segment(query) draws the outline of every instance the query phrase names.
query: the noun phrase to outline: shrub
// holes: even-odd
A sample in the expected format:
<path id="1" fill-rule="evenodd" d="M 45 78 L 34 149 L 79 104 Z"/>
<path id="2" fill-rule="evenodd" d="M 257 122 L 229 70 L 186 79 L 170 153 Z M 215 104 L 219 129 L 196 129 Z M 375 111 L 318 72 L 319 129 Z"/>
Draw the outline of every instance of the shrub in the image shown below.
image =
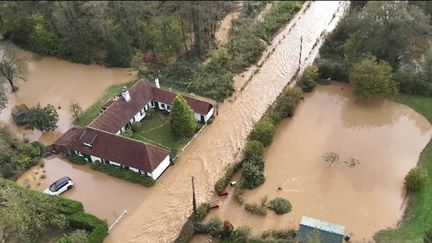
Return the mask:
<path id="1" fill-rule="evenodd" d="M 311 66 L 306 67 L 303 74 L 303 78 L 306 80 L 310 80 L 315 81 L 318 79 L 319 75 L 319 71 L 318 67 L 314 65 L 309 65 Z"/>
<path id="2" fill-rule="evenodd" d="M 343 81 L 348 80 L 348 76 L 349 76 L 347 67 L 343 64 L 336 62 L 333 60 L 323 60 L 321 59 L 318 63 L 319 72 L 320 78 L 325 79 L 329 78 L 333 80 Z"/>
<path id="3" fill-rule="evenodd" d="M 219 179 L 216 183 L 214 187 L 215 191 L 219 193 L 224 191 L 226 187 L 229 183 L 231 179 L 234 175 L 241 167 L 241 163 L 238 163 L 228 166 L 223 177 Z"/>
<path id="4" fill-rule="evenodd" d="M 274 131 L 275 131 L 275 127 L 271 118 L 267 117 L 266 117 L 257 123 L 252 131 L 250 136 L 250 140 L 256 140 L 262 142 L 263 145 L 266 146 L 272 143 Z"/>
<path id="5" fill-rule="evenodd" d="M 264 152 L 264 148 L 263 144 L 259 141 L 255 140 L 250 140 L 252 141 L 248 141 L 245 147 L 244 153 L 246 159 L 252 156 L 263 156 Z"/>
<path id="6" fill-rule="evenodd" d="M 300 85 L 301 88 L 303 92 L 309 92 L 313 91 L 314 87 L 315 89 L 316 82 L 314 80 L 308 79 L 304 79 L 306 80 L 302 80 L 299 85 Z"/>
<path id="7" fill-rule="evenodd" d="M 232 232 L 229 238 L 227 239 L 231 242 L 242 243 L 246 243 L 251 233 L 251 228 L 248 226 L 241 226 L 243 227 L 239 227 L 232 231 Z"/>
<path id="8" fill-rule="evenodd" d="M 195 232 L 195 228 L 193 220 L 193 212 L 188 218 L 174 242 L 179 243 L 186 243 L 190 241 L 192 239 Z M 210 208 L 210 204 L 206 203 L 205 203 L 198 205 L 197 212 L 197 217 L 198 221 L 201 221 L 206 215 L 209 212 Z"/>
<path id="9" fill-rule="evenodd" d="M 432 229 L 431 229 L 427 231 L 423 239 L 423 242 L 426 243 L 432 243 Z"/>
<path id="10" fill-rule="evenodd" d="M 140 122 L 134 122 L 133 124 L 132 122 L 131 128 L 132 132 L 136 133 L 140 131 L 142 127 L 142 123 Z"/>
<path id="11" fill-rule="evenodd" d="M 82 165 L 87 164 L 87 162 L 84 158 L 84 157 L 74 154 L 72 154 L 68 156 L 68 160 L 73 163 L 75 164 Z"/>
<path id="12" fill-rule="evenodd" d="M 64 234 L 57 242 L 58 243 L 79 243 L 88 242 L 88 232 L 87 234 L 86 230 L 78 229 L 68 234 Z"/>
<path id="13" fill-rule="evenodd" d="M 289 240 L 294 240 L 296 236 L 296 231 L 292 229 L 272 229 L 274 230 L 269 230 L 262 233 L 261 238 L 265 239 L 268 238 L 278 239 Z"/>
<path id="14" fill-rule="evenodd" d="M 292 206 L 288 200 L 281 198 L 278 197 L 270 201 L 270 208 L 277 214 L 285 214 L 290 212 L 292 208 Z"/>
<path id="15" fill-rule="evenodd" d="M 256 203 L 246 203 L 244 209 L 245 207 L 245 210 L 251 213 L 256 215 L 265 216 L 267 213 L 265 206 L 261 205 L 263 204 L 259 205 Z"/>
<path id="16" fill-rule="evenodd" d="M 281 94 L 277 99 L 275 105 L 275 107 L 273 112 L 278 112 L 282 118 L 290 117 L 294 115 L 294 111 L 299 102 L 303 99 L 303 93 L 301 89 L 297 87 L 293 87 L 293 88 L 288 86 Z"/>
<path id="17" fill-rule="evenodd" d="M 230 221 L 226 220 L 223 223 L 222 231 L 221 234 L 223 238 L 225 238 L 229 237 L 234 229 L 234 227 Z"/>
<path id="18" fill-rule="evenodd" d="M 80 229 L 84 229 L 90 231 L 90 233 L 88 236 L 88 242 L 91 243 L 102 243 L 105 237 L 107 236 L 108 232 L 108 227 L 106 222 L 101 220 L 96 217 L 92 215 L 81 212 L 73 214 L 69 217 L 70 225 L 71 226 Z"/>
<path id="19" fill-rule="evenodd" d="M 125 131 L 120 134 L 120 135 L 124 137 L 131 138 L 133 135 L 133 131 L 130 129 L 125 129 Z"/>
<path id="20" fill-rule="evenodd" d="M 122 179 L 126 180 L 130 182 L 140 184 L 149 187 L 153 186 L 155 184 L 155 180 L 154 180 L 150 177 L 140 175 L 128 169 L 124 169 L 110 165 L 105 164 L 101 163 L 91 163 L 91 168 L 95 170 L 100 171 L 109 175 Z"/>
<path id="21" fill-rule="evenodd" d="M 427 170 L 421 167 L 416 167 L 411 169 L 405 177 L 405 179 L 404 183 L 406 187 L 409 192 L 417 192 L 423 190 L 427 182 Z"/>
<path id="22" fill-rule="evenodd" d="M 243 166 L 242 175 L 243 180 L 241 184 L 242 188 L 252 189 L 264 183 L 265 179 L 264 173 L 262 169 L 257 165 L 251 163 L 247 163 Z"/>
<path id="23" fill-rule="evenodd" d="M 146 116 L 145 117 L 146 119 L 150 119 L 153 118 L 154 114 L 155 116 L 155 110 L 154 109 L 150 109 L 146 111 Z"/>
<path id="24" fill-rule="evenodd" d="M 220 236 L 222 232 L 222 224 L 223 224 L 222 220 L 217 217 L 212 217 L 207 224 L 198 224 L 197 228 L 196 229 L 196 233 L 201 234 L 208 234 L 214 237 Z"/>

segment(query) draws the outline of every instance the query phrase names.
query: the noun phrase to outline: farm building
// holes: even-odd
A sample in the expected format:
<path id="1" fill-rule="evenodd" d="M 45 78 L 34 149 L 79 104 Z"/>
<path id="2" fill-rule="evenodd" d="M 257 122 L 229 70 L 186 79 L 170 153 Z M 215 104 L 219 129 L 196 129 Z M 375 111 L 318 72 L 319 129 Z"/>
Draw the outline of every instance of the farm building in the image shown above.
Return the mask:
<path id="1" fill-rule="evenodd" d="M 120 97 L 110 101 L 102 107 L 101 112 L 97 118 L 86 128 L 72 128 L 67 131 L 53 144 L 53 148 L 57 151 L 69 154 L 73 153 L 83 157 L 90 162 L 100 162 L 118 166 L 122 168 L 131 170 L 142 175 L 156 179 L 167 169 L 170 164 L 170 158 L 168 150 L 136 140 L 120 136 L 118 135 L 131 126 L 133 122 L 138 122 L 144 119 L 148 110 L 153 109 L 171 111 L 171 105 L 176 95 L 176 93 L 160 89 L 158 79 L 155 87 L 148 83 L 140 81 L 128 90 L 124 86 Z M 194 112 L 195 119 L 199 122 L 205 123 L 213 116 L 214 106 L 207 102 L 190 97 L 184 97 Z"/>
<path id="2" fill-rule="evenodd" d="M 345 231 L 345 226 L 335 224 L 304 216 L 303 216 L 300 223 L 298 232 L 297 236 L 297 240 L 302 243 L 306 243 L 313 242 L 319 237 L 319 242 L 324 243 L 340 243 L 344 241 Z"/>

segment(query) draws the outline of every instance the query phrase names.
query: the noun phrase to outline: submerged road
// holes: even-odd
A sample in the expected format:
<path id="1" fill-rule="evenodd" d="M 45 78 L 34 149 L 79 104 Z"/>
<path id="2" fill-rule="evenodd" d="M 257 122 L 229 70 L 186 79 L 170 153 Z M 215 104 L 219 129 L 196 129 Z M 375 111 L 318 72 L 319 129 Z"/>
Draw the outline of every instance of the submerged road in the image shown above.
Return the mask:
<path id="1" fill-rule="evenodd" d="M 191 176 L 195 177 L 196 189 L 198 202 L 204 202 L 209 200 L 213 193 L 213 186 L 216 181 L 224 172 L 224 168 L 234 161 L 245 144 L 253 125 L 273 102 L 295 73 L 298 66 L 299 55 L 300 37 L 303 37 L 302 60 L 302 68 L 312 63 L 320 46 L 323 31 L 332 31 L 348 3 L 344 2 L 327 2 L 317 1 L 311 3 L 309 8 L 301 12 L 276 36 L 264 55 L 264 62 L 260 69 L 247 85 L 242 92 L 236 94 L 236 98 L 221 105 L 219 110 L 219 114 L 215 121 L 202 132 L 181 155 L 176 164 L 168 169 L 158 181 L 136 211 L 124 219 L 120 223 L 107 238 L 105 242 L 172 242 L 176 237 L 191 211 L 191 188 L 190 184 Z"/>

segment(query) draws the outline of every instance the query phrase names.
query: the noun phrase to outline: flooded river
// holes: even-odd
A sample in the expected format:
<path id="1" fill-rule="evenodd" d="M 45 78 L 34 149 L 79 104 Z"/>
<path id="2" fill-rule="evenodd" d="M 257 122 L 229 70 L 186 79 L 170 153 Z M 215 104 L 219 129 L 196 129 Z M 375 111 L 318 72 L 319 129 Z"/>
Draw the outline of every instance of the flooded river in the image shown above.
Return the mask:
<path id="1" fill-rule="evenodd" d="M 269 200 L 276 197 L 288 198 L 293 206 L 293 212 L 280 217 L 271 212 L 265 217 L 251 215 L 231 199 L 221 201 L 221 209 L 213 210 L 209 218 L 213 215 L 230 220 L 235 226 L 250 225 L 258 233 L 268 229 L 290 227 L 297 229 L 301 216 L 308 216 L 344 225 L 348 233 L 353 234 L 353 241 L 357 242 L 364 239 L 369 240 L 376 231 L 396 225 L 403 213 L 405 193 L 403 185 L 403 179 L 409 169 L 415 166 L 422 150 L 431 138 L 432 134 L 431 124 L 425 118 L 406 106 L 389 101 L 368 105 L 360 105 L 356 102 L 350 86 L 341 84 L 334 84 L 330 86 L 320 86 L 312 94 L 308 94 L 299 106 L 293 119 L 283 120 L 277 129 L 273 143 L 265 150 L 266 172 L 266 182 L 257 189 L 245 193 L 245 201 L 259 203 L 263 197 L 267 196 Z M 343 163 L 336 163 L 331 166 L 321 158 L 329 152 L 337 153 L 341 162 L 353 157 L 359 163 L 351 167 Z"/>
<path id="2" fill-rule="evenodd" d="M 129 69 L 119 68 L 108 68 L 98 65 L 91 65 L 77 64 L 51 57 L 37 57 L 29 52 L 19 50 L 17 55 L 24 60 L 24 64 L 26 71 L 25 77 L 26 81 L 18 81 L 19 90 L 15 93 L 9 95 L 9 103 L 7 108 L 1 111 L 0 116 L 0 121 L 7 125 L 12 132 L 19 137 L 23 135 L 31 140 L 36 139 L 42 134 L 36 132 L 32 132 L 17 128 L 11 117 L 11 108 L 16 104 L 25 104 L 30 107 L 39 104 L 43 105 L 51 104 L 55 106 L 59 115 L 59 119 L 57 133 L 46 133 L 42 139 L 46 143 L 52 142 L 61 133 L 66 131 L 71 125 L 72 119 L 69 106 L 73 102 L 77 102 L 84 110 L 94 103 L 103 93 L 106 87 L 115 84 L 123 83 L 135 77 L 135 72 Z"/>
<path id="3" fill-rule="evenodd" d="M 82 202 L 86 211 L 95 215 L 103 219 L 107 219 L 109 224 L 112 224 L 117 217 L 126 209 L 130 215 L 137 208 L 139 204 L 148 199 L 151 192 L 146 188 L 141 185 L 130 183 L 120 179 L 93 170 L 87 166 L 75 165 L 56 157 L 53 157 L 42 161 L 43 167 L 38 165 L 30 169 L 22 176 L 18 179 L 17 183 L 24 186 L 30 186 L 31 189 L 38 191 L 44 191 L 51 184 L 58 179 L 64 176 L 68 176 L 74 181 L 75 187 L 61 195 L 64 197 Z"/>
<path id="4" fill-rule="evenodd" d="M 181 155 L 176 164 L 165 172 L 152 189 L 152 195 L 141 204 L 134 214 L 128 216 L 107 238 L 105 242 L 171 242 L 177 235 L 182 225 L 191 211 L 191 194 L 190 181 L 191 176 L 195 176 L 197 196 L 199 202 L 209 201 L 213 193 L 213 186 L 216 181 L 223 173 L 226 166 L 237 159 L 255 122 L 260 118 L 267 108 L 275 99 L 294 74 L 298 66 L 300 37 L 303 36 L 303 58 L 309 57 L 302 65 L 311 63 L 320 45 L 314 45 L 322 32 L 332 30 L 342 14 L 347 2 L 328 2 L 316 1 L 311 4 L 310 8 L 295 17 L 293 21 L 278 34 L 266 53 L 265 60 L 259 70 L 248 83 L 242 91 L 238 90 L 235 99 L 231 99 L 220 106 L 219 115 L 212 124 L 207 127 Z"/>

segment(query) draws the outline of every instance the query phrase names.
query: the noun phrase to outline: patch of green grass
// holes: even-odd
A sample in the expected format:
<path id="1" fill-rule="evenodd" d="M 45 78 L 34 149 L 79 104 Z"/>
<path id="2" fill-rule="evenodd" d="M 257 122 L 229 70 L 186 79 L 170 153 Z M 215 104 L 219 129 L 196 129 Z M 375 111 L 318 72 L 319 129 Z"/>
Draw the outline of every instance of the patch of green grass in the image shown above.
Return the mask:
<path id="1" fill-rule="evenodd" d="M 404 220 L 399 227 L 395 229 L 383 230 L 377 233 L 374 238 L 378 242 L 423 242 L 423 237 L 428 230 L 432 228 L 432 179 L 429 179 L 423 191 L 416 193 L 412 193 L 410 197 L 410 202 Z M 427 118 L 432 123 L 432 97 L 426 97 L 407 95 L 399 95 L 395 100 L 412 108 Z M 423 151 L 420 157 L 419 162 L 420 165 L 427 169 L 429 178 L 432 178 L 432 143 L 430 142 Z"/>
<path id="2" fill-rule="evenodd" d="M 133 138 L 142 141 L 154 144 L 158 146 L 162 145 L 163 146 L 170 149 L 181 149 L 190 139 L 178 139 L 171 134 L 170 129 L 169 120 L 169 116 L 160 112 L 155 112 L 153 116 L 150 119 L 146 118 L 142 121 L 142 126 L 139 132 L 133 134 Z"/>
<path id="3" fill-rule="evenodd" d="M 114 96 L 119 94 L 123 86 L 127 86 L 128 88 L 134 85 L 137 81 L 138 80 L 134 80 L 127 83 L 116 85 L 109 86 L 104 92 L 102 96 L 91 106 L 79 115 L 73 122 L 74 125 L 80 127 L 85 127 L 91 123 L 100 113 L 102 106 L 106 104 L 110 98 Z"/>

